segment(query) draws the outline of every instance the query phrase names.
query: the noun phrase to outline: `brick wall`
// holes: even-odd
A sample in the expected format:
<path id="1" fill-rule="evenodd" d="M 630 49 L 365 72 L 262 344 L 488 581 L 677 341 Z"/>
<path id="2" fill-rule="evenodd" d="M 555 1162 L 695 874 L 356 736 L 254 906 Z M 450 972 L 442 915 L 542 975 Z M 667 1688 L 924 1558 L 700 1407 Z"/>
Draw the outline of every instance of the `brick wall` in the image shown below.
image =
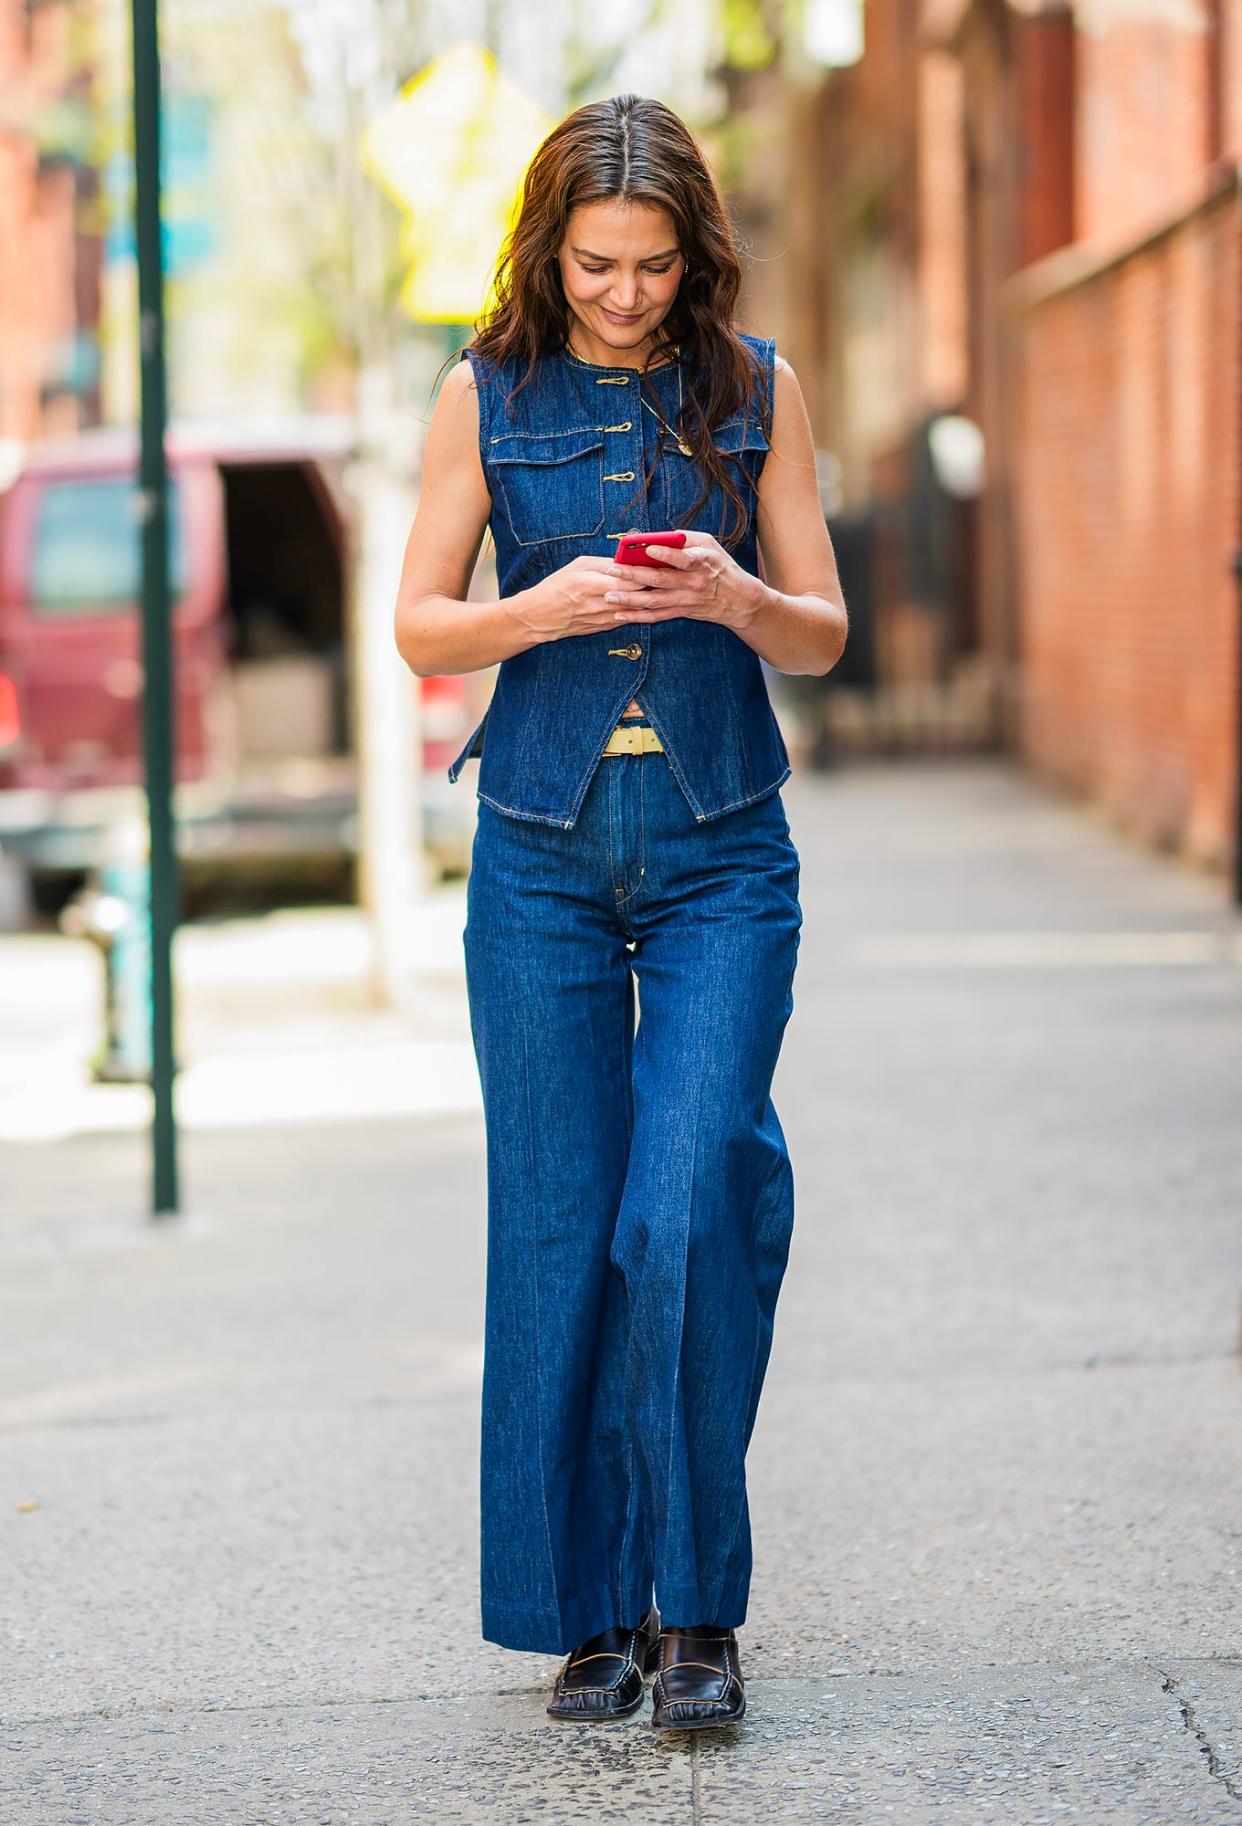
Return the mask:
<path id="1" fill-rule="evenodd" d="M 1229 566 L 1242 530 L 1242 174 L 1224 164 L 1200 188 L 1200 198 L 1122 254 L 1101 260 L 1071 248 L 1028 269 L 1014 287 L 1019 372 L 1016 459 L 1023 483 L 1017 499 L 1022 750 L 1039 768 L 1094 795 L 1137 835 L 1217 864 L 1230 860 L 1236 774 L 1239 594 Z"/>
<path id="2" fill-rule="evenodd" d="M 969 380 L 967 353 L 968 323 L 964 199 L 966 184 L 965 155 L 962 132 L 962 72 L 956 57 L 934 46 L 921 55 L 918 70 L 918 182 L 917 291 L 921 313 L 915 355 L 918 362 L 918 404 L 956 409 L 965 397 Z"/>
<path id="3" fill-rule="evenodd" d="M 40 145 L 41 124 L 84 78 L 74 61 L 70 30 L 89 10 L 78 0 L 75 15 L 64 0 L 42 0 L 32 8 L 23 0 L 0 0 L 0 438 L 29 439 L 71 430 L 97 417 L 98 401 L 93 389 L 69 384 L 76 336 L 95 329 L 98 312 L 97 282 L 100 254 L 98 234 L 83 234 L 79 220 L 79 191 L 92 178 Z"/>

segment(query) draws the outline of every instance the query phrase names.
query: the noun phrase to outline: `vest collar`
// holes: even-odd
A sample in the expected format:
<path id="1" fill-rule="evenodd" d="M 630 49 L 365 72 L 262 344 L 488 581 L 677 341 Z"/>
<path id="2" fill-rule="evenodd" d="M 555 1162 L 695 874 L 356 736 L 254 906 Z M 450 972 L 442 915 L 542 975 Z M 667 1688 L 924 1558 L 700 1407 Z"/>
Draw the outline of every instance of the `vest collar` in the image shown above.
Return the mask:
<path id="1" fill-rule="evenodd" d="M 565 344 L 556 351 L 571 366 L 583 371 L 614 375 L 631 375 L 638 377 L 641 372 L 636 366 L 613 366 L 589 362 L 572 353 Z M 649 370 L 649 374 L 654 375 L 673 370 L 686 359 L 683 351 L 679 347 L 676 354 L 670 359 Z"/>

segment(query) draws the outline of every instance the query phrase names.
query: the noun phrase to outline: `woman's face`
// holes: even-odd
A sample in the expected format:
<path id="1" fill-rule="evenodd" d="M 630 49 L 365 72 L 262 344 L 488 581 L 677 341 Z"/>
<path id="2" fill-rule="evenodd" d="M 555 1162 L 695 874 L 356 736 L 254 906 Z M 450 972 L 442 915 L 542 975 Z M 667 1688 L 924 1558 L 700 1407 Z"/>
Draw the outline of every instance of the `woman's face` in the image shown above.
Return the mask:
<path id="1" fill-rule="evenodd" d="M 685 264 L 671 217 L 660 207 L 609 201 L 574 208 L 558 256 L 564 291 L 574 321 L 569 328 L 573 342 L 587 360 L 624 352 L 641 354 L 674 301 Z"/>

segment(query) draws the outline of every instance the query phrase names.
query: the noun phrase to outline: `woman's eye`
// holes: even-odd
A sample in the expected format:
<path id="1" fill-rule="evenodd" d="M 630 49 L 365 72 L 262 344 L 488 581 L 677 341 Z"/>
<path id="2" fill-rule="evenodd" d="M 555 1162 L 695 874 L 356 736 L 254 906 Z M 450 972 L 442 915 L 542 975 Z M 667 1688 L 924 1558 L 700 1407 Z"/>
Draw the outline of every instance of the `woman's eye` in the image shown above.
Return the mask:
<path id="1" fill-rule="evenodd" d="M 672 270 L 672 262 L 662 267 L 648 267 L 647 271 L 656 276 L 664 276 Z M 587 273 L 594 275 L 601 275 L 607 271 L 607 267 L 597 266 L 587 266 L 583 265 L 582 270 Z"/>

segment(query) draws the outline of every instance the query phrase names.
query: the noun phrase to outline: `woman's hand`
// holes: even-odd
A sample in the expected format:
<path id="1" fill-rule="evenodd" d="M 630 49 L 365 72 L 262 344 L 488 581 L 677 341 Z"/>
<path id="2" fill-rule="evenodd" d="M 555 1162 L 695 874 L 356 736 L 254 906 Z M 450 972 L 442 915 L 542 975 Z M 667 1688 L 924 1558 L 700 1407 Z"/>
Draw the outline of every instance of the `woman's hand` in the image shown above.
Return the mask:
<path id="1" fill-rule="evenodd" d="M 681 548 L 656 546 L 649 549 L 671 568 L 664 570 L 610 563 L 606 572 L 613 582 L 603 601 L 613 604 L 616 621 L 653 621 L 676 616 L 718 622 L 739 632 L 749 626 L 761 607 L 767 591 L 759 578 L 742 568 L 725 548 L 706 532 L 689 532 L 687 544 Z"/>
<path id="2" fill-rule="evenodd" d="M 531 587 L 505 600 L 503 605 L 519 624 L 539 641 L 586 634 L 616 627 L 617 621 L 632 619 L 625 611 L 618 611 L 617 605 L 643 593 L 618 586 L 618 566 L 607 556 L 584 555 L 556 570 Z M 633 619 L 656 619 L 652 616 L 637 616 Z"/>

